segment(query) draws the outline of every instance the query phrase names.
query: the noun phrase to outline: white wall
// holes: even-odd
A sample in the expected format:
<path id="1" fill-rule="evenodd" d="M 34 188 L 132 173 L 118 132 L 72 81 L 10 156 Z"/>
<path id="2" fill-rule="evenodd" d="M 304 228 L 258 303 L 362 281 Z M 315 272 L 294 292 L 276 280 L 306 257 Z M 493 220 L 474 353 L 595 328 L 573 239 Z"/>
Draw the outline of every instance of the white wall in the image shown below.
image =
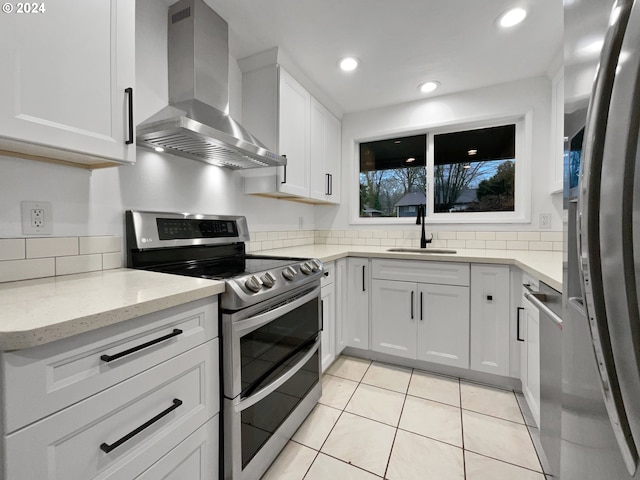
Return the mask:
<path id="1" fill-rule="evenodd" d="M 123 235 L 123 211 L 130 208 L 153 210 L 188 211 L 201 213 L 246 215 L 252 230 L 297 230 L 301 219 L 305 230 L 314 228 L 313 206 L 274 199 L 242 195 L 241 178 L 237 172 L 169 155 L 162 155 L 138 147 L 137 164 L 93 171 L 0 156 L 0 237 L 21 237 L 20 200 L 50 201 L 53 205 L 53 236 L 66 236 L 112 234 Z M 140 122 L 158 111 L 167 104 L 167 8 L 165 3 L 157 0 L 136 0 L 136 86 L 135 105 L 136 121 Z M 236 61 L 230 57 L 230 113 L 238 120 L 241 115 L 241 75 Z"/>
<path id="2" fill-rule="evenodd" d="M 365 224 L 350 224 L 354 199 L 359 182 L 353 166 L 358 162 L 357 143 L 362 141 L 421 132 L 440 126 L 470 123 L 484 119 L 520 116 L 532 111 L 532 188 L 531 223 L 518 225 L 517 230 L 538 230 L 539 213 L 552 213 L 552 230 L 562 230 L 561 210 L 561 196 L 548 194 L 551 172 L 550 122 L 551 118 L 551 81 L 546 77 L 540 77 L 464 92 L 388 107 L 345 115 L 342 120 L 342 175 L 341 192 L 343 201 L 339 208 L 322 206 L 316 209 L 316 229 L 327 229 L 368 228 Z M 433 230 L 514 230 L 514 226 L 507 224 L 439 224 L 431 226 Z M 370 227 L 380 229 L 402 229 L 407 227 L 377 224 Z"/>

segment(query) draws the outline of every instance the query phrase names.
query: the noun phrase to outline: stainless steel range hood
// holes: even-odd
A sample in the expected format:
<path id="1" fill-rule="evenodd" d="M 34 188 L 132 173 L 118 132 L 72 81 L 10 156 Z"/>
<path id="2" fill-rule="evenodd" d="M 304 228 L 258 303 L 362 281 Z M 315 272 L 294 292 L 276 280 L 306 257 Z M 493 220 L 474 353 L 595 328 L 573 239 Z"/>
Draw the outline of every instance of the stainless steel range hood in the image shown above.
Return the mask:
<path id="1" fill-rule="evenodd" d="M 169 105 L 137 126 L 137 145 L 164 150 L 173 154 L 207 163 L 234 169 L 238 169 L 286 165 L 286 159 L 270 151 L 227 113 L 228 107 L 228 24 L 201 0 L 182 0 L 169 7 L 168 28 L 168 61 Z"/>

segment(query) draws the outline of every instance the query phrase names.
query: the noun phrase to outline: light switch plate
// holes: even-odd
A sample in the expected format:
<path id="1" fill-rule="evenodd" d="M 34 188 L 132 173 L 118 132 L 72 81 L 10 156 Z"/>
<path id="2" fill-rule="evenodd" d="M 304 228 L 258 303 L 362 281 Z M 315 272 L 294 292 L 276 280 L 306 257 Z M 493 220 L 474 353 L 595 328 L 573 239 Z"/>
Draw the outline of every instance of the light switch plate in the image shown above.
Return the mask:
<path id="1" fill-rule="evenodd" d="M 52 207 L 51 202 L 37 201 L 21 201 L 22 235 L 51 235 L 53 230 Z"/>

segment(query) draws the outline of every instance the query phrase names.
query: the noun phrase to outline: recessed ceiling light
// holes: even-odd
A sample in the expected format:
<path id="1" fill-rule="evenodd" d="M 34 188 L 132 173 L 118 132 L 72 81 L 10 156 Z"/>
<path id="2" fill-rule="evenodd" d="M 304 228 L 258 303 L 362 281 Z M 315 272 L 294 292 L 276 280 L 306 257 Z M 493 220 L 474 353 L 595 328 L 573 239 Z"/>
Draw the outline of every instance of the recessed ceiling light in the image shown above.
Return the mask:
<path id="1" fill-rule="evenodd" d="M 522 8 L 514 8 L 510 10 L 501 15 L 498 21 L 499 25 L 504 28 L 509 28 L 514 26 L 520 23 L 524 20 L 527 15 L 527 11 Z"/>
<path id="2" fill-rule="evenodd" d="M 477 149 L 472 149 L 468 150 L 468 156 L 473 156 L 477 154 Z"/>
<path id="3" fill-rule="evenodd" d="M 406 162 L 407 163 L 411 163 L 415 162 L 416 159 L 413 157 L 411 157 L 407 159 Z"/>
<path id="4" fill-rule="evenodd" d="M 438 88 L 438 86 L 441 84 L 437 81 L 428 81 L 419 85 L 418 88 L 422 93 L 428 93 L 433 91 Z"/>
<path id="5" fill-rule="evenodd" d="M 160 147 L 156 147 L 153 149 L 157 152 L 164 152 L 165 150 L 164 148 Z"/>
<path id="6" fill-rule="evenodd" d="M 340 64 L 339 62 L 340 68 L 344 71 L 352 71 L 356 69 L 358 67 L 359 63 L 358 59 L 354 57 L 346 57 L 342 59 L 341 58 Z"/>

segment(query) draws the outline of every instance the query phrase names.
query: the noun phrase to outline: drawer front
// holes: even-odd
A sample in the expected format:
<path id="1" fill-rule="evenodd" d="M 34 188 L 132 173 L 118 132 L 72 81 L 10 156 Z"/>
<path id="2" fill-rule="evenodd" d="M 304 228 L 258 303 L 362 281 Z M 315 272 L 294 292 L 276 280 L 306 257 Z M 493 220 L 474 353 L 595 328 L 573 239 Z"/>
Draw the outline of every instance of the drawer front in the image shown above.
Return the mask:
<path id="1" fill-rule="evenodd" d="M 321 280 L 321 287 L 323 287 L 331 284 L 334 282 L 335 274 L 335 262 L 330 262 L 328 263 L 324 263 L 324 274 Z"/>
<path id="2" fill-rule="evenodd" d="M 389 280 L 394 280 L 421 283 L 428 283 L 448 285 L 469 286 L 470 268 L 468 263 L 445 262 L 433 261 L 414 261 L 379 259 L 374 259 L 372 263 L 372 274 L 373 278 Z"/>
<path id="3" fill-rule="evenodd" d="M 217 336 L 218 322 L 217 297 L 210 297 L 76 336 L 29 349 L 5 353 L 3 357 L 4 382 L 12 387 L 4 392 L 5 420 L 5 432 L 11 432 L 114 385 Z M 115 356 L 129 350 L 136 350 L 112 361 L 102 360 L 103 355 Z M 134 349 L 152 343 L 139 351 Z"/>
<path id="4" fill-rule="evenodd" d="M 217 413 L 219 409 L 218 368 L 218 340 L 216 339 L 169 360 L 113 387 L 6 437 L 5 464 L 8 479 L 79 480 L 104 479 L 120 469 L 129 469 L 129 474 L 111 477 L 125 480 L 140 475 Z M 108 445 L 115 446 L 122 439 L 126 440 L 108 453 L 102 450 Z M 145 429 L 127 439 L 128 435 L 150 422 Z M 176 408 L 176 399 L 181 403 Z"/>

